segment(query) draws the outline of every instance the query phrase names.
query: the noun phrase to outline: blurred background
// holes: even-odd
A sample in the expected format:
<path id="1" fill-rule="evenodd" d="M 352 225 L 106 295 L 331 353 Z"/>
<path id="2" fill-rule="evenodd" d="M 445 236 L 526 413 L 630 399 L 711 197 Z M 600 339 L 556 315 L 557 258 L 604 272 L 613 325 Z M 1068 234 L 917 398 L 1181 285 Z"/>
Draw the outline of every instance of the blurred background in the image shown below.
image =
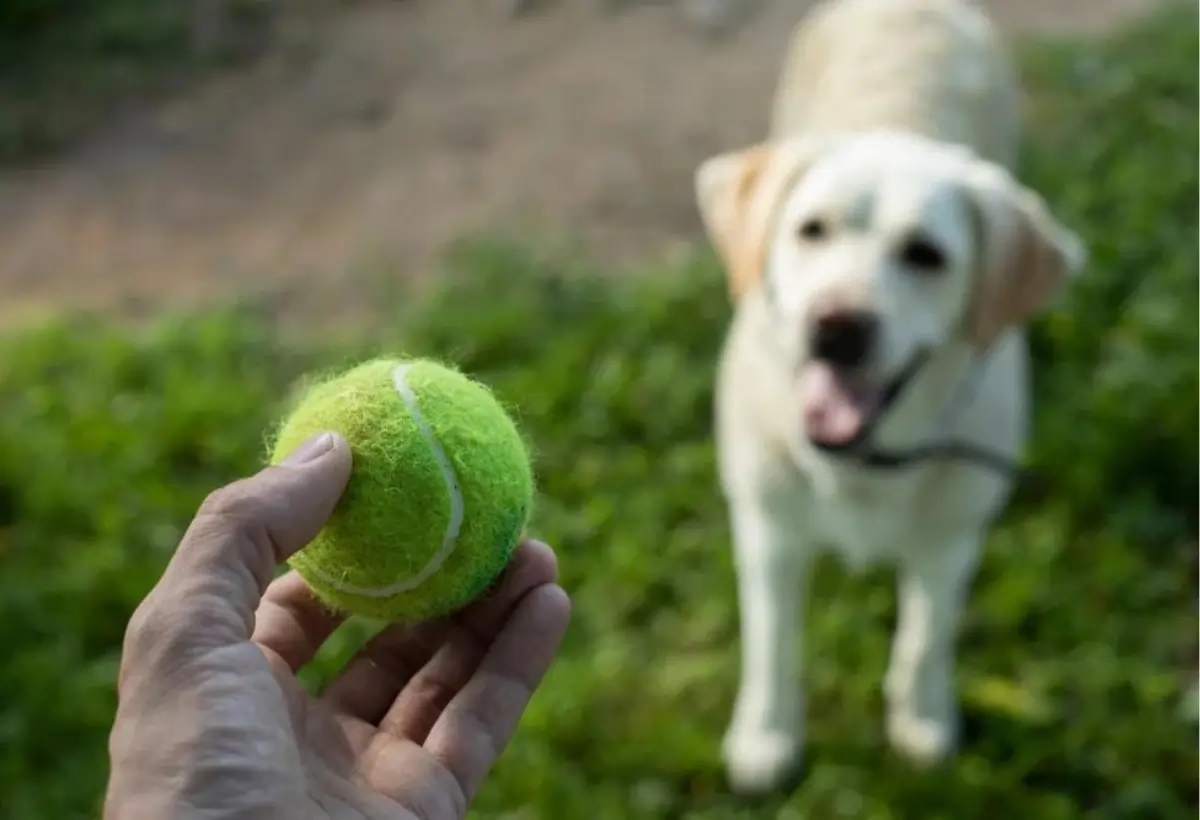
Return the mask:
<path id="1" fill-rule="evenodd" d="M 22 820 L 97 816 L 122 630 L 207 492 L 263 463 L 264 435 L 299 376 L 386 350 L 451 358 L 515 403 L 535 447 L 542 497 L 534 531 L 555 545 L 576 614 L 561 657 L 477 804 L 475 817 L 514 820 L 801 818 L 1194 818 L 1197 813 L 1197 239 L 1197 5 L 1189 0 L 993 0 L 983 3 L 1016 42 L 1028 91 L 1022 175 L 1091 246 L 1091 268 L 1060 310 L 1035 326 L 1036 432 L 1027 459 L 1036 472 L 992 536 L 962 635 L 959 674 L 967 727 L 956 762 L 922 775 L 894 759 L 883 744 L 880 693 L 894 603 L 888 572 L 849 576 L 832 561 L 821 565 L 809 625 L 810 771 L 792 794 L 749 805 L 730 796 L 722 780 L 718 746 L 736 686 L 736 617 L 728 528 L 717 488 L 709 425 L 713 368 L 730 312 L 717 262 L 703 240 L 692 197 L 691 172 L 707 155 L 760 139 L 788 35 L 808 3 L 762 0 L 744 20 L 705 16 L 703 2 L 469 2 L 462 0 L 0 0 L 0 745 L 0 817 Z M 366 634 L 351 622 L 304 675 L 317 688 Z"/>

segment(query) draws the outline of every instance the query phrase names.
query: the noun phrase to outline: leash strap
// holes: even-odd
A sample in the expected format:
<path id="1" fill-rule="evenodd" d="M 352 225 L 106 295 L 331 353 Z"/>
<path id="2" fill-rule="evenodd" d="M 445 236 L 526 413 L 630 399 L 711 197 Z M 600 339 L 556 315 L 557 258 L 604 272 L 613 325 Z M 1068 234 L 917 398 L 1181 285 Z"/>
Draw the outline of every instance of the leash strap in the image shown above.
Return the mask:
<path id="1" fill-rule="evenodd" d="M 886 469 L 902 469 L 923 461 L 936 460 L 955 460 L 965 462 L 1019 479 L 1028 475 L 1021 465 L 1005 456 L 969 443 L 955 440 L 944 440 L 904 450 L 896 451 L 885 451 L 870 447 L 855 448 L 843 453 L 866 467 Z"/>
<path id="2" fill-rule="evenodd" d="M 881 418 L 899 398 L 931 358 L 931 350 L 923 349 L 915 353 L 908 364 L 886 388 L 880 410 L 871 425 L 863 429 L 856 438 L 842 445 L 814 444 L 821 450 L 851 459 L 866 467 L 878 469 L 902 469 L 923 461 L 936 460 L 962 461 L 1020 479 L 1025 472 L 1019 463 L 1003 455 L 971 443 L 952 439 L 944 439 L 901 450 L 884 450 L 871 446 L 870 439 Z M 964 405 L 974 394 L 987 363 L 986 358 L 974 357 L 967 374 L 959 384 L 939 415 L 939 429 L 947 428 Z"/>

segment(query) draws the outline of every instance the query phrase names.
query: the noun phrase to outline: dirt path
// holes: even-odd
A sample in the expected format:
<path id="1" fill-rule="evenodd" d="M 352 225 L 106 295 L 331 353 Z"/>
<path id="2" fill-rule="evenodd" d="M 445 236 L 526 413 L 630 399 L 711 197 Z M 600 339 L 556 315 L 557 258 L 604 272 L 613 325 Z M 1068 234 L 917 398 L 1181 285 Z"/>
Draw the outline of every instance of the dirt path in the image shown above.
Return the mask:
<path id="1" fill-rule="evenodd" d="M 691 171 L 706 154 L 754 139 L 763 132 L 769 95 L 791 25 L 807 3 L 775 0 L 736 37 L 719 45 L 698 38 L 669 6 L 654 5 L 603 18 L 579 0 L 560 0 L 552 10 L 510 23 L 479 11 L 477 0 L 371 1 L 355 3 L 318 27 L 295 27 L 255 69 L 215 80 L 202 89 L 120 124 L 49 166 L 0 175 L 0 285 L 9 311 L 63 305 L 114 307 L 136 303 L 154 305 L 264 289 L 298 297 L 297 306 L 353 305 L 359 275 L 380 257 L 423 272 L 448 240 L 484 230 L 531 230 L 570 235 L 604 260 L 628 260 L 698 235 L 691 195 Z M 994 0 L 986 5 L 1012 31 L 1092 30 L 1151 4 L 1154 0 Z"/>

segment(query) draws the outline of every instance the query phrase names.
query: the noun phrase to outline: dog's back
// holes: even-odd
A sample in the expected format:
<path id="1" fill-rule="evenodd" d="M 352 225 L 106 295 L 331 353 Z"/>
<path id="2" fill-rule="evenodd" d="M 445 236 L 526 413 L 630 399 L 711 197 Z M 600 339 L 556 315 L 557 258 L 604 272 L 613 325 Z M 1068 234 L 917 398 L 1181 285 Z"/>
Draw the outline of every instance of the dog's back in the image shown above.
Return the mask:
<path id="1" fill-rule="evenodd" d="M 1006 49 L 985 13 L 968 0 L 824 0 L 797 26 L 775 97 L 771 126 L 772 138 L 817 131 L 909 130 L 944 141 L 965 144 L 987 158 L 1009 166 L 1015 159 L 1018 130 L 1019 82 Z"/>

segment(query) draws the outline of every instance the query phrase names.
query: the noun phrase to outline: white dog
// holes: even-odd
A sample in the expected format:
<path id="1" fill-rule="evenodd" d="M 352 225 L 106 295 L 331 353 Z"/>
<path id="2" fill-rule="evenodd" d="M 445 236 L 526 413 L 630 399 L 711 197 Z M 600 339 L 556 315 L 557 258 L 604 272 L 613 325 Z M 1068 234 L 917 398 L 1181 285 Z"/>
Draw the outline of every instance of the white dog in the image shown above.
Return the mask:
<path id="1" fill-rule="evenodd" d="M 717 377 L 716 430 L 721 480 L 731 513 L 741 611 L 742 679 L 724 749 L 731 784 L 743 793 L 777 788 L 797 772 L 804 745 L 804 704 L 798 632 L 809 558 L 831 547 L 854 565 L 884 559 L 899 566 L 898 622 L 885 686 L 888 736 L 894 747 L 920 763 L 934 762 L 953 752 L 959 727 L 954 677 L 954 634 L 988 527 L 1007 502 L 1027 422 L 1027 352 L 1022 324 L 1049 305 L 1085 262 L 1085 249 L 1009 171 L 1017 144 L 1018 82 L 1000 39 L 981 10 L 962 0 L 835 0 L 817 7 L 798 28 L 776 100 L 770 139 L 761 145 L 711 158 L 696 171 L 697 196 L 704 223 L 727 268 L 736 310 Z"/>

